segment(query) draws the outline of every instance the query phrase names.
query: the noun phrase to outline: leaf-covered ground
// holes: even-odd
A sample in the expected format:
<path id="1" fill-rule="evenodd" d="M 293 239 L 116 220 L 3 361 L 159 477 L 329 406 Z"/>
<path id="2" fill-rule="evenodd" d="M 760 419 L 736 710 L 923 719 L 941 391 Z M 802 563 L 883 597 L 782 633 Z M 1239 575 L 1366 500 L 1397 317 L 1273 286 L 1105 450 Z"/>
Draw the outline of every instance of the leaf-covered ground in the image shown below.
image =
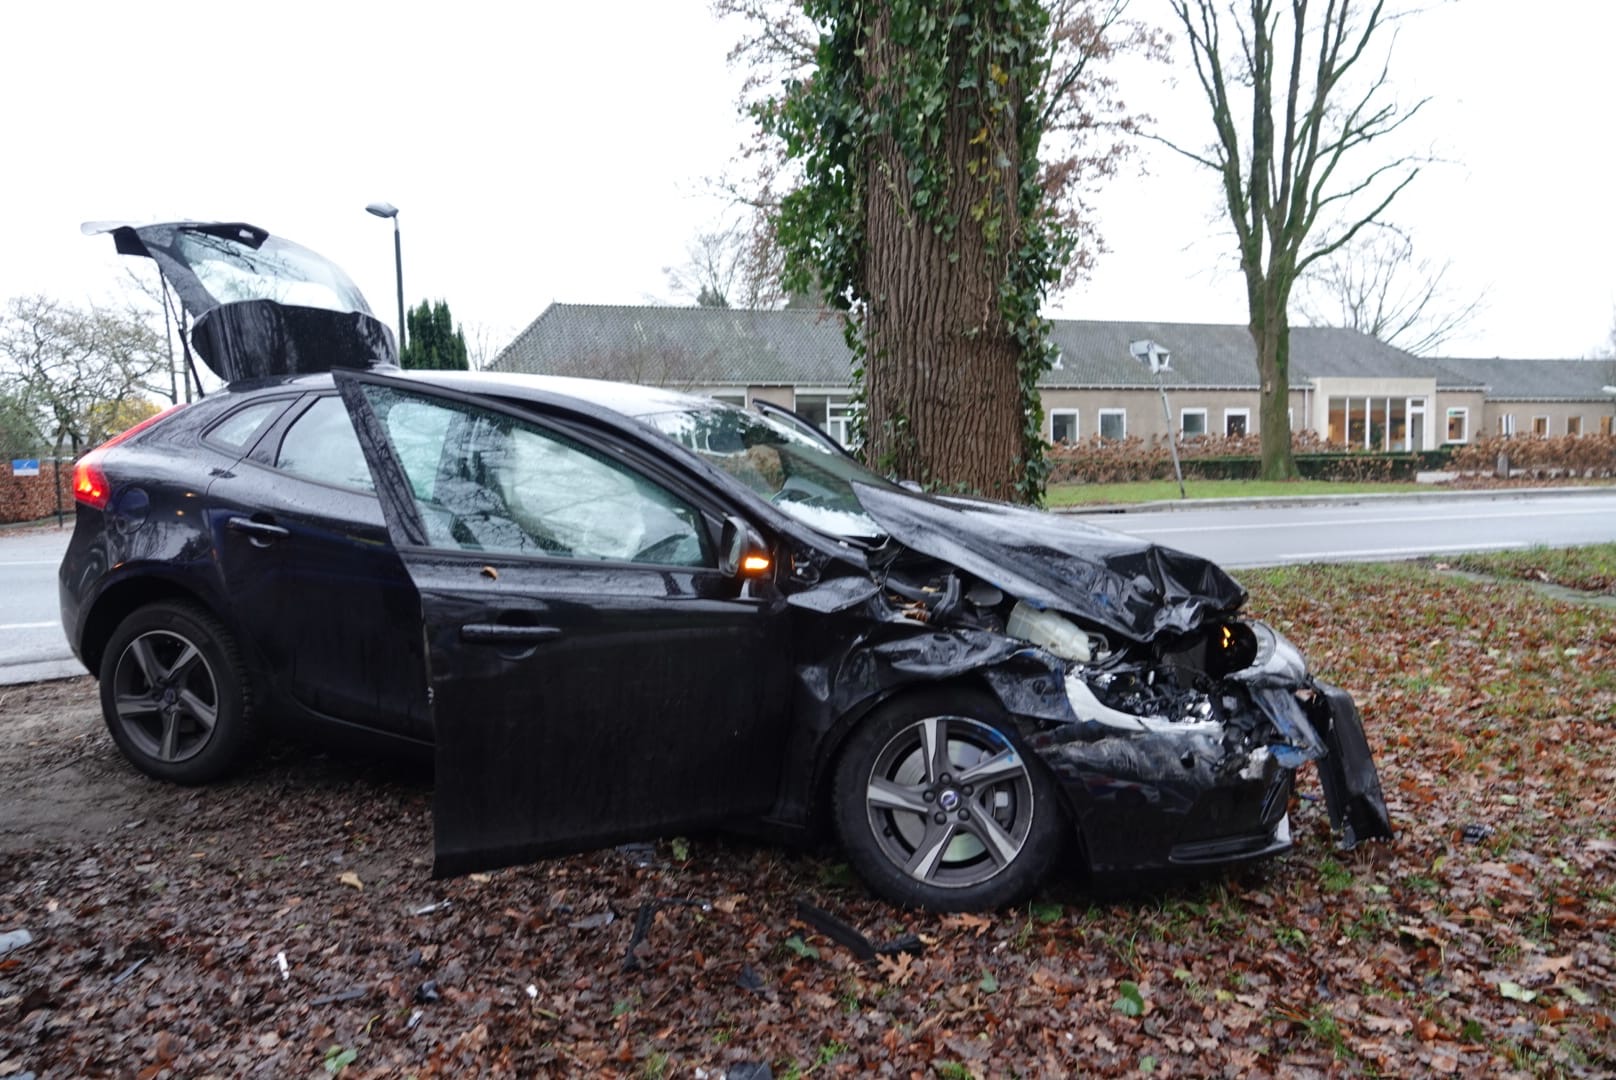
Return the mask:
<path id="1" fill-rule="evenodd" d="M 867 898 L 832 853 L 809 855 L 714 838 L 690 838 L 446 882 L 429 880 L 430 786 L 418 769 L 282 749 L 233 784 L 194 792 L 161 786 L 132 774 L 101 730 L 89 680 L 0 690 L 0 932 L 26 928 L 34 941 L 0 958 L 0 1074 L 158 1076 L 729 1075 L 920 1076 L 1424 1074 L 1611 1075 L 1616 1063 L 1616 612 L 1546 599 L 1526 584 L 1485 584 L 1413 566 L 1290 569 L 1246 576 L 1255 609 L 1304 645 L 1319 671 L 1358 694 L 1400 837 L 1395 844 L 1337 855 L 1311 773 L 1293 810 L 1296 852 L 1259 869 L 1098 899 L 1080 879 L 1059 882 L 1027 909 L 987 916 L 926 916 L 894 911 Z M 881 940 L 918 933 L 924 952 L 867 965 L 794 916 L 803 896 Z M 642 905 L 660 898 L 701 901 L 658 909 L 628 971 L 624 958 Z"/>

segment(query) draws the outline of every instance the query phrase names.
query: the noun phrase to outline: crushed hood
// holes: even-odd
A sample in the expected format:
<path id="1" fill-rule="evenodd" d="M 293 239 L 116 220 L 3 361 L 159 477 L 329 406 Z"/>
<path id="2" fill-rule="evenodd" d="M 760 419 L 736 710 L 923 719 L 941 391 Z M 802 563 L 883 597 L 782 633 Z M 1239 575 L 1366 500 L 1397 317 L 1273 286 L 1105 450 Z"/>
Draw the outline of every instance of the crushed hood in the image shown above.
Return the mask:
<path id="1" fill-rule="evenodd" d="M 1032 605 L 1074 615 L 1131 640 L 1146 641 L 1163 632 L 1186 632 L 1200 625 L 1208 615 L 1232 612 L 1244 603 L 1246 592 L 1235 580 L 1209 560 L 1057 515 L 1003 504 L 957 499 L 946 500 L 857 483 L 854 491 L 867 514 L 889 535 L 909 549 L 951 564 Z"/>
<path id="2" fill-rule="evenodd" d="M 392 331 L 373 315 L 359 290 L 341 269 L 318 254 L 250 224 L 238 222 L 177 222 L 137 226 L 118 223 L 86 223 L 85 234 L 110 233 L 120 254 L 152 258 L 192 321 L 191 344 L 210 369 L 228 382 L 397 363 Z"/>

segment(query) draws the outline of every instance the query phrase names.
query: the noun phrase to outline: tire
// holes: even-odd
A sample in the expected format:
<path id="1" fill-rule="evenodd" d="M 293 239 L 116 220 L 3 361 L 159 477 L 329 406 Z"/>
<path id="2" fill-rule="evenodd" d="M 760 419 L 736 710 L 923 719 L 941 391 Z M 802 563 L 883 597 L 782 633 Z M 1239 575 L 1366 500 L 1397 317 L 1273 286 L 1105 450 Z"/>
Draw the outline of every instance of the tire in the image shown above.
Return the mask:
<path id="1" fill-rule="evenodd" d="M 99 675 L 103 713 L 109 732 L 123 754 L 137 769 L 155 778 L 188 786 L 219 780 L 236 766 L 249 746 L 253 703 L 250 683 L 234 638 L 215 618 L 191 604 L 163 602 L 139 608 L 124 619 L 112 636 L 103 655 Z"/>
<path id="2" fill-rule="evenodd" d="M 876 894 L 897 905 L 934 911 L 968 911 L 1000 908 L 1024 900 L 1043 882 L 1064 846 L 1066 824 L 1053 781 L 1040 760 L 1027 754 L 1012 719 L 993 700 L 971 692 L 933 690 L 901 697 L 877 709 L 851 736 L 839 756 L 833 773 L 832 810 L 837 831 L 851 864 Z"/>

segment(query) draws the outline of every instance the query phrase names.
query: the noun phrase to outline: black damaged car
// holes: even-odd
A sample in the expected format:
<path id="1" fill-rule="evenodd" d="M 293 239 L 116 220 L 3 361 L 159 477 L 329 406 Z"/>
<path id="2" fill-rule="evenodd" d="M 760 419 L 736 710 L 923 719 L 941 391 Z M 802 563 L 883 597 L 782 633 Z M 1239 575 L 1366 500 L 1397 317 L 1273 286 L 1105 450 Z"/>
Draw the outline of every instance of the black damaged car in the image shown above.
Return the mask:
<path id="1" fill-rule="evenodd" d="M 77 527 L 59 573 L 64 627 L 77 654 L 99 678 L 107 726 L 124 755 L 146 774 L 181 783 L 206 783 L 237 765 L 257 734 L 286 724 L 431 748 L 435 758 L 435 873 L 448 875 L 678 831 L 743 824 L 803 835 L 828 822 L 868 886 L 892 902 L 941 910 L 992 908 L 1026 897 L 1072 844 L 1098 873 L 1219 864 L 1273 855 L 1291 846 L 1287 809 L 1297 768 L 1314 761 L 1342 845 L 1392 835 L 1373 762 L 1351 697 L 1311 677 L 1299 652 L 1273 629 L 1241 616 L 1242 587 L 1209 562 L 1067 519 L 995 503 L 920 495 L 875 476 L 801 421 L 661 390 L 589 380 L 398 370 L 390 334 L 342 272 L 313 253 L 245 224 L 107 226 L 121 252 L 153 258 L 193 321 L 188 344 L 229 387 L 122 434 L 76 466 Z"/>

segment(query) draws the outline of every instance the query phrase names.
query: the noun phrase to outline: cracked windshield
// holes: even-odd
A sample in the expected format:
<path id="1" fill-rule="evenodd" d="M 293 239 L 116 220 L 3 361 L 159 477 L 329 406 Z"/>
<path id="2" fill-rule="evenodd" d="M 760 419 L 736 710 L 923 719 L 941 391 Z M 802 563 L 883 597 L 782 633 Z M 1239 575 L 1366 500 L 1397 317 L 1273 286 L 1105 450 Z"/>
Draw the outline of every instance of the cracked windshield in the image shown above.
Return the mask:
<path id="1" fill-rule="evenodd" d="M 849 457 L 783 424 L 724 404 L 704 408 L 660 413 L 640 418 L 751 488 L 770 502 L 820 532 L 843 538 L 875 539 L 885 535 L 858 503 L 852 486 L 854 482 L 891 486 Z"/>

